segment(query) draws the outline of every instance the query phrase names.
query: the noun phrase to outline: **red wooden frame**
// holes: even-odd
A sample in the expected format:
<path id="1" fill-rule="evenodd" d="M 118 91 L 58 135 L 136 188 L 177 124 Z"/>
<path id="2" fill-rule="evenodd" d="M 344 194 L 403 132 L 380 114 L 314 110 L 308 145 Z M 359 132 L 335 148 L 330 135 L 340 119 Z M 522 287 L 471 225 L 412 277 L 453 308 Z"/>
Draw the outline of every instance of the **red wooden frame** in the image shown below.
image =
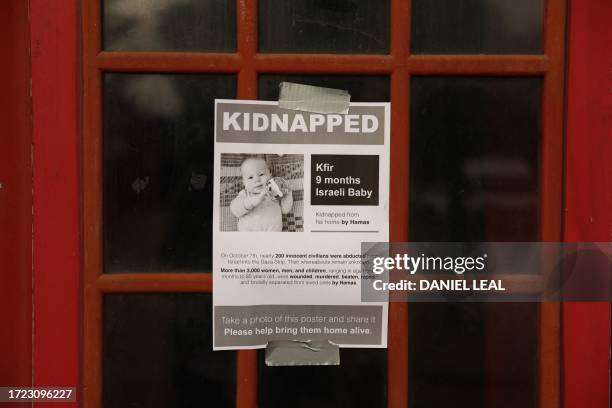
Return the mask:
<path id="1" fill-rule="evenodd" d="M 546 3 L 544 27 L 544 55 L 444 55 L 411 55 L 410 50 L 410 16 L 411 0 L 391 0 L 391 40 L 390 53 L 386 55 L 290 54 L 257 54 L 257 0 L 236 0 L 237 16 L 237 53 L 109 52 L 101 50 L 101 0 L 83 1 L 84 83 L 84 133 L 83 138 L 84 154 L 88 159 L 83 168 L 83 204 L 85 225 L 83 231 L 84 265 L 84 363 L 88 368 L 84 370 L 85 400 L 87 405 L 96 408 L 101 402 L 101 322 L 102 318 L 101 303 L 103 293 L 132 291 L 173 292 L 209 290 L 210 275 L 203 271 L 188 277 L 180 274 L 122 274 L 104 275 L 102 265 L 102 242 L 100 238 L 103 227 L 101 210 L 102 186 L 102 112 L 101 105 L 103 72 L 137 72 L 236 73 L 238 80 L 238 98 L 255 99 L 257 95 L 257 73 L 391 74 L 391 145 L 393 168 L 391 176 L 390 236 L 393 241 L 408 241 L 408 163 L 410 139 L 409 124 L 410 76 L 414 74 L 505 75 L 540 75 L 544 77 L 542 123 L 541 187 L 540 200 L 540 240 L 557 241 L 561 240 L 563 92 L 564 58 L 565 0 L 551 0 Z M 561 393 L 560 358 L 560 305 L 551 303 L 540 306 L 539 372 L 540 407 L 558 407 Z M 388 363 L 388 407 L 406 407 L 408 400 L 408 304 L 390 304 Z M 257 404 L 257 367 L 255 351 L 239 351 L 237 369 L 237 400 L 239 408 L 252 407 Z"/>
<path id="2" fill-rule="evenodd" d="M 606 0 L 572 1 L 570 12 L 570 22 L 567 106 L 565 222 L 564 240 L 569 242 L 612 241 L 612 161 L 612 117 L 610 113 L 612 109 L 612 60 L 610 52 L 612 41 L 612 3 Z M 610 399 L 610 362 L 611 312 L 610 303 L 567 303 L 563 305 L 564 408 L 608 407 Z"/>
<path id="3" fill-rule="evenodd" d="M 0 337 L 0 386 L 25 386 L 31 384 L 32 361 L 32 310 L 31 306 L 32 268 L 32 241 L 31 237 L 32 215 L 32 199 L 31 188 L 32 178 L 31 155 L 31 112 L 29 86 L 30 72 L 28 10 L 25 1 L 11 0 L 0 6 L 0 48 L 5 59 L 0 66 L 0 80 L 2 91 L 0 95 L 0 122 L 2 126 L 0 133 L 0 321 L 2 325 Z M 24 404 L 12 404 L 15 408 L 29 406 Z"/>
<path id="4" fill-rule="evenodd" d="M 34 256 L 35 306 L 34 380 L 37 385 L 79 385 L 79 300 L 80 250 L 80 154 L 79 97 L 78 9 L 76 0 L 31 0 L 31 23 L 34 165 L 34 205 L 35 217 Z M 610 190 L 584 180 L 601 180 L 602 174 L 609 176 L 612 166 L 602 151 L 610 151 L 609 133 L 612 125 L 603 115 L 603 102 L 610 103 L 609 87 L 602 85 L 610 81 L 605 58 L 607 48 L 605 37 L 612 11 L 606 0 L 573 3 L 570 16 L 571 41 L 570 48 L 566 189 L 565 240 L 610 240 Z M 564 407 L 598 407 L 608 400 L 609 305 L 568 305 L 563 306 Z M 238 75 L 239 98 L 255 98 L 256 70 L 265 71 L 270 58 L 285 58 L 288 71 L 294 72 L 300 66 L 300 56 L 282 57 L 255 56 L 256 28 L 249 15 L 255 15 L 255 1 L 240 1 L 242 9 L 249 11 L 238 21 L 239 49 L 254 64 L 242 66 Z M 508 68 L 503 57 L 482 57 L 483 61 L 474 72 L 497 73 L 502 69 L 509 69 L 508 74 L 537 73 L 547 70 L 549 58 L 526 57 Z M 253 373 L 254 352 L 240 353 L 238 368 L 239 384 L 238 401 L 241 406 L 254 405 L 256 386 Z M 449 62 L 459 62 L 456 56 L 422 59 L 411 56 L 403 68 L 439 67 L 440 72 L 453 73 Z M 404 22 L 392 34 L 391 55 L 403 55 L 406 51 L 403 39 L 408 38 L 409 26 Z M 398 93 L 408 92 L 408 77 L 396 69 L 391 78 L 392 101 L 399 97 Z M 392 21 L 406 22 L 407 2 L 393 0 Z M 113 55 L 103 53 L 96 57 L 102 68 L 107 63 L 116 68 L 131 69 L 126 59 L 113 63 Z M 351 64 L 336 64 L 323 60 L 317 65 L 322 71 L 349 72 Z M 556 34 L 545 36 L 546 41 L 554 41 L 551 58 L 563 58 L 563 45 Z M 168 62 L 146 53 L 140 58 L 149 58 L 152 71 L 158 63 L 159 70 L 168 68 Z M 407 129 L 408 120 L 404 110 L 393 115 L 394 126 Z M 389 338 L 390 346 L 398 352 L 406 350 L 405 338 Z M 390 67 L 382 59 L 380 64 L 367 64 L 373 72 L 389 72 Z M 406 236 L 407 220 L 403 221 L 391 238 L 397 239 Z M 391 316 L 392 321 L 406 315 L 407 305 L 399 305 Z M 221 55 L 217 64 L 236 70 L 235 62 Z M 545 99 L 560 91 L 558 86 L 545 86 Z M 400 406 L 406 406 L 407 394 L 391 398 Z M 554 105 L 552 115 L 560 118 L 564 106 Z M 585 100 L 602 101 L 586 110 L 583 104 Z M 554 71 L 551 80 L 558 83 L 564 72 Z M 408 353 L 399 355 L 399 364 L 405 365 Z M 395 377 L 397 382 L 406 380 L 404 371 L 403 375 Z M 408 186 L 399 183 L 404 189 L 394 194 L 406 193 Z M 588 312 L 588 324 L 579 318 Z M 562 123 L 548 125 L 558 130 Z M 582 133 L 591 130 L 588 138 Z M 395 389 L 390 382 L 390 394 Z M 463 64 L 477 64 L 472 60 Z M 100 79 L 89 78 L 94 83 Z"/>
<path id="5" fill-rule="evenodd" d="M 76 1 L 50 0 L 30 0 L 32 77 L 34 192 L 34 284 L 33 305 L 35 318 L 33 351 L 34 367 L 32 377 L 35 386 L 79 386 L 80 308 L 79 284 L 80 280 L 80 168 L 79 89 L 80 78 L 78 42 L 79 15 Z M 53 403 L 56 408 L 74 407 L 74 403 Z"/>

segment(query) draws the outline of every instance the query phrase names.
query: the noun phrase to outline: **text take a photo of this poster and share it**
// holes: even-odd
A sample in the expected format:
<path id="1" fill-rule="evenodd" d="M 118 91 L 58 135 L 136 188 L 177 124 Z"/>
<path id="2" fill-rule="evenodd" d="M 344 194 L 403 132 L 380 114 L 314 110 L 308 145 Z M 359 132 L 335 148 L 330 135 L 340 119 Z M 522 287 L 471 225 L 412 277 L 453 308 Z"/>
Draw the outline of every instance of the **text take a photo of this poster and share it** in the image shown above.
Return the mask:
<path id="1" fill-rule="evenodd" d="M 213 259 L 214 350 L 264 348 L 271 340 L 330 341 L 342 347 L 386 347 L 388 302 L 361 302 L 361 242 L 389 241 L 389 125 L 390 103 L 352 103 L 347 114 L 325 114 L 279 108 L 277 102 L 234 100 L 215 100 L 215 119 Z"/>

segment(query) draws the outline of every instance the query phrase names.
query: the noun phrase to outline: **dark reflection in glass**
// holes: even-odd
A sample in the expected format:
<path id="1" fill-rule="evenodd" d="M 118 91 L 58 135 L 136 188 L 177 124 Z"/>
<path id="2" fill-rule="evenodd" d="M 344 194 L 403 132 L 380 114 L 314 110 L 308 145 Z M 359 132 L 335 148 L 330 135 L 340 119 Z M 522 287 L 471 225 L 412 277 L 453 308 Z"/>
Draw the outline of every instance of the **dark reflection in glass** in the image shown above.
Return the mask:
<path id="1" fill-rule="evenodd" d="M 411 200 L 411 240 L 419 241 L 536 241 L 538 229 L 538 197 L 541 78 L 419 77 L 412 79 L 411 122 Z"/>
<path id="2" fill-rule="evenodd" d="M 409 309 L 409 397 L 409 406 L 418 408 L 448 406 L 477 408 L 485 406 L 484 394 L 485 380 L 483 352 L 485 348 L 484 331 L 484 305 L 473 303 L 468 304 L 452 303 L 412 303 Z"/>
<path id="3" fill-rule="evenodd" d="M 258 385 L 259 407 L 264 408 L 313 408 L 334 408 L 339 407 L 366 408 L 387 407 L 387 355 L 385 349 L 340 349 L 341 366 L 269 367 L 265 365 L 264 350 L 259 353 Z"/>
<path id="4" fill-rule="evenodd" d="M 104 81 L 104 266 L 106 272 L 173 271 L 211 271 L 212 235 L 213 126 L 214 98 L 235 98 L 235 77 L 227 75 L 167 75 L 105 74 Z"/>
<path id="5" fill-rule="evenodd" d="M 458 53 L 465 54 L 489 53 L 494 54 L 538 54 L 543 52 L 543 0 L 536 0 L 413 0 L 412 5 L 412 49 L 413 53 L 448 54 Z"/>
<path id="6" fill-rule="evenodd" d="M 538 197 L 541 78 L 418 77 L 414 77 L 411 86 L 411 165 L 410 220 L 412 241 L 534 241 L 538 239 Z M 537 304 L 462 304 L 454 303 L 424 304 L 415 303 L 409 307 L 410 356 L 409 377 L 410 406 L 419 408 L 449 405 L 457 407 L 536 407 L 538 390 L 537 380 L 539 308 Z"/>
<path id="7" fill-rule="evenodd" d="M 102 391 L 104 408 L 163 408 L 170 407 L 185 408 L 209 406 L 214 407 L 235 407 L 235 352 L 212 352 L 212 294 L 113 294 L 104 296 L 103 307 L 103 384 Z"/>
<path id="8" fill-rule="evenodd" d="M 538 337 L 539 305 L 534 303 L 500 303 L 496 304 L 470 303 L 411 303 L 409 310 L 409 406 L 416 408 L 435 408 L 443 406 L 451 406 L 459 408 L 499 407 L 503 408 L 526 407 L 538 407 Z"/>
<path id="9" fill-rule="evenodd" d="M 259 100 L 278 100 L 279 86 L 281 82 L 291 82 L 309 85 L 347 90 L 351 96 L 351 101 L 356 102 L 388 102 L 390 99 L 389 78 L 385 76 L 367 76 L 347 75 L 343 76 L 335 75 L 318 76 L 314 75 L 261 75 L 259 78 Z"/>
<path id="10" fill-rule="evenodd" d="M 259 52 L 269 53 L 387 53 L 389 49 L 389 25 L 390 16 L 389 1 L 349 0 L 259 0 Z"/>
<path id="11" fill-rule="evenodd" d="M 105 50 L 114 51 L 207 51 L 230 52 L 236 50 L 236 0 L 103 0 L 103 44 Z"/>

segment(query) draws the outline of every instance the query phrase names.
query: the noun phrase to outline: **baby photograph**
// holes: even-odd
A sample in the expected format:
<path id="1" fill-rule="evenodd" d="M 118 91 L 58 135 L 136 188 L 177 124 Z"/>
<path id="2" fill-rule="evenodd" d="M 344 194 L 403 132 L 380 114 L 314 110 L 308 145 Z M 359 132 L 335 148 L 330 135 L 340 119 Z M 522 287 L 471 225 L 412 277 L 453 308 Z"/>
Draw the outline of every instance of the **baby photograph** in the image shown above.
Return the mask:
<path id="1" fill-rule="evenodd" d="M 303 232 L 303 190 L 304 156 L 300 154 L 250 154 L 222 153 L 220 175 L 220 231 L 258 232 Z"/>

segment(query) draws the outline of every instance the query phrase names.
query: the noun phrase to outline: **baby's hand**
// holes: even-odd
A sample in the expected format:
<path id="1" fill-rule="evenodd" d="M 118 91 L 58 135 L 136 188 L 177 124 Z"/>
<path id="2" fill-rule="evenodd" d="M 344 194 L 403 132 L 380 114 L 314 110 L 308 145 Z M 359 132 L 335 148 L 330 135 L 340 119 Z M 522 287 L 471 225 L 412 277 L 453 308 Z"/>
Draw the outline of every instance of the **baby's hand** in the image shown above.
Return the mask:
<path id="1" fill-rule="evenodd" d="M 284 195 L 286 195 L 292 192 L 292 191 L 288 183 L 285 183 L 282 188 L 282 191 Z"/>
<path id="2" fill-rule="evenodd" d="M 256 207 L 262 202 L 265 197 L 267 193 L 267 189 L 261 189 L 263 190 L 259 193 L 248 197 L 244 200 L 244 205 L 246 210 L 249 211 Z"/>
<path id="3" fill-rule="evenodd" d="M 284 196 L 288 194 L 292 191 L 287 180 L 279 177 L 278 180 L 279 180 L 277 183 L 281 191 Z"/>

